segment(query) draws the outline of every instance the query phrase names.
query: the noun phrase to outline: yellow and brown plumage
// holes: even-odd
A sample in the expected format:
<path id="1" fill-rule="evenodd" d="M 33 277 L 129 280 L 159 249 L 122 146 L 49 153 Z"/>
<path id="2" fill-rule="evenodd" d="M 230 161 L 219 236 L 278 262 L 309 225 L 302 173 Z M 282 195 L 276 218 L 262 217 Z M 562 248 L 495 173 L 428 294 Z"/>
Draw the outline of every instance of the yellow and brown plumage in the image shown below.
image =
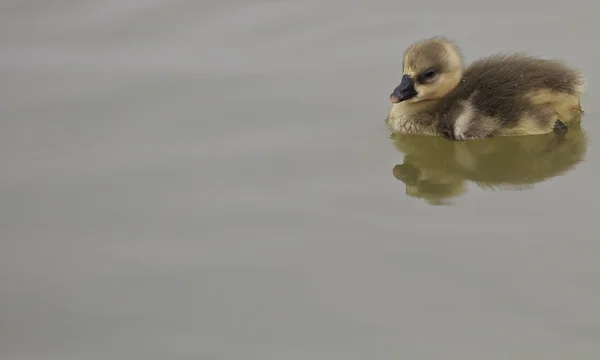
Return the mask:
<path id="1" fill-rule="evenodd" d="M 402 81 L 390 97 L 392 104 L 386 123 L 392 132 L 438 135 L 457 140 L 463 140 L 496 136 L 541 134 L 564 129 L 565 124 L 579 121 L 581 117 L 580 99 L 584 88 L 584 81 L 580 72 L 559 61 L 542 59 L 520 53 L 495 55 L 475 61 L 465 69 L 461 53 L 453 42 L 443 37 L 438 37 L 416 42 L 405 51 L 402 64 L 403 70 Z"/>

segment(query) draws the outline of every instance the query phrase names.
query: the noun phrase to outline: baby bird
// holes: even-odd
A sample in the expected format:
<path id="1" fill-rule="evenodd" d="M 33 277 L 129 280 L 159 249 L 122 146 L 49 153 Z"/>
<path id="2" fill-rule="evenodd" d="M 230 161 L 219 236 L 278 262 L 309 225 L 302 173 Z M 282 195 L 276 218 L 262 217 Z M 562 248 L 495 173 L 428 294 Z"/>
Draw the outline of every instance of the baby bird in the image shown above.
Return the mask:
<path id="1" fill-rule="evenodd" d="M 415 43 L 406 50 L 403 57 L 403 75 L 400 83 L 389 97 L 392 104 L 387 120 L 388 127 L 394 133 L 407 133 L 433 135 L 440 135 L 453 140 L 465 140 L 498 136 L 531 135 L 567 130 L 566 124 L 580 121 L 582 112 L 579 101 L 584 89 L 584 81 L 580 72 L 558 61 L 541 59 L 519 53 L 507 55 L 496 55 L 475 61 L 465 69 L 460 51 L 452 41 L 443 37 L 435 37 Z"/>

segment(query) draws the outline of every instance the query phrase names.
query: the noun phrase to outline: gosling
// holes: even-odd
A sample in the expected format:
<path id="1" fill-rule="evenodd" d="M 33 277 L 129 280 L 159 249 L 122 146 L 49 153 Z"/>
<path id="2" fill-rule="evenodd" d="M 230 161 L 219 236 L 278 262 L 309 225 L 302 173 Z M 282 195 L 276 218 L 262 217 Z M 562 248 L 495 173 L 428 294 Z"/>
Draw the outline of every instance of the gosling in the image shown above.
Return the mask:
<path id="1" fill-rule="evenodd" d="M 414 43 L 405 51 L 402 64 L 403 74 L 401 81 L 390 96 L 391 108 L 386 122 L 391 132 L 442 136 L 454 140 L 465 140 L 499 136 L 531 135 L 548 133 L 553 131 L 566 132 L 568 124 L 580 121 L 582 113 L 580 98 L 584 90 L 584 80 L 581 73 L 559 61 L 540 59 L 520 53 L 506 55 L 500 54 L 477 60 L 465 69 L 461 52 L 451 40 L 443 37 L 436 37 Z"/>

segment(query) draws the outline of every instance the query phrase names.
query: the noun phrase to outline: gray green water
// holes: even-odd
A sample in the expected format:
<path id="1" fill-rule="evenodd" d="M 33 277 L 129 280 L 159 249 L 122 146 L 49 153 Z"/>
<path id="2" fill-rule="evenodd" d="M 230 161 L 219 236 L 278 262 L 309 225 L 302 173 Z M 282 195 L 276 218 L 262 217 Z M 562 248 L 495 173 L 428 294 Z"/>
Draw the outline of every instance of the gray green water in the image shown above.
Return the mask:
<path id="1" fill-rule="evenodd" d="M 325 1 L 80 1 L 4 0 L 0 6 L 0 284 L 0 358 L 8 360 L 212 359 L 600 359 L 600 238 L 598 230 L 598 96 L 600 52 L 594 44 L 600 30 L 596 3 L 582 0 L 559 3 L 508 1 L 489 5 L 470 0 L 406 3 L 383 0 L 369 2 Z M 434 139 L 390 138 L 384 125 L 390 91 L 398 84 L 402 51 L 411 41 L 438 33 L 454 38 L 469 60 L 498 51 L 524 51 L 565 60 L 584 71 L 589 85 L 582 104 L 586 114 L 581 130 L 572 129 L 562 142 L 551 136 L 520 140 L 508 139 L 452 144 Z"/>

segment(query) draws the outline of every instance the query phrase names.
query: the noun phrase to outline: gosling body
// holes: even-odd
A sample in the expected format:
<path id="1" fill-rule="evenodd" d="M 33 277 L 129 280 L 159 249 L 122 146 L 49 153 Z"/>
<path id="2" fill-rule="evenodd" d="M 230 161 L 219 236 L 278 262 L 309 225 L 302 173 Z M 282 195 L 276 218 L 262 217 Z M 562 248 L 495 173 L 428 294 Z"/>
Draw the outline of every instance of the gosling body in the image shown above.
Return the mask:
<path id="1" fill-rule="evenodd" d="M 403 59 L 403 76 L 400 84 L 390 96 L 391 107 L 387 122 L 389 129 L 395 133 L 407 133 L 433 135 L 440 135 L 453 140 L 464 140 L 500 136 L 544 134 L 554 131 L 565 131 L 568 124 L 580 121 L 581 115 L 580 98 L 584 89 L 584 82 L 581 73 L 559 61 L 540 59 L 520 53 L 506 55 L 500 54 L 477 60 L 464 69 L 462 56 L 456 46 L 449 39 L 438 37 L 415 43 L 405 51 Z"/>

